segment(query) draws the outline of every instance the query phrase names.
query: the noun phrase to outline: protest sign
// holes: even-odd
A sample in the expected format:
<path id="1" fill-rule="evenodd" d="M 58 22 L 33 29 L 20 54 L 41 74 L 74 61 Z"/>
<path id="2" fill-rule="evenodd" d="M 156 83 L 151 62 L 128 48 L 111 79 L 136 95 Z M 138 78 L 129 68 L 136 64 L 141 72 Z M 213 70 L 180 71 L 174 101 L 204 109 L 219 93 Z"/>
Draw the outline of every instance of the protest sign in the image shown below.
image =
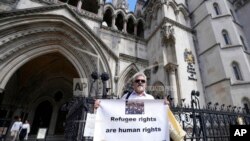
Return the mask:
<path id="1" fill-rule="evenodd" d="M 125 100 L 101 100 L 101 105 L 98 109 L 96 115 L 95 131 L 94 136 L 94 141 L 139 141 L 137 140 L 146 141 L 169 141 L 169 131 L 167 115 L 167 108 L 162 100 L 131 100 L 126 102 Z"/>

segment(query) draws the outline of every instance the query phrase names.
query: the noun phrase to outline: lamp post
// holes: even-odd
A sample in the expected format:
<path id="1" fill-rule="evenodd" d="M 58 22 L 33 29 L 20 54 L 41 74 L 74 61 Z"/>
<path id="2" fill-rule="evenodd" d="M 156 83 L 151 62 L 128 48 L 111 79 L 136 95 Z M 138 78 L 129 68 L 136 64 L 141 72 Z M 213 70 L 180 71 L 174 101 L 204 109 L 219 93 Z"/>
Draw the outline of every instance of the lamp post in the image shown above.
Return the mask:
<path id="1" fill-rule="evenodd" d="M 200 110 L 200 106 L 199 99 L 198 98 L 200 94 L 199 91 L 192 90 L 191 95 L 191 104 L 192 108 L 196 107 L 197 109 L 197 106 Z"/>
<path id="2" fill-rule="evenodd" d="M 105 72 L 104 71 L 101 75 L 97 72 L 95 71 L 93 72 L 92 72 L 91 76 L 93 80 L 91 84 L 89 93 L 88 97 L 90 97 L 90 93 L 92 92 L 93 86 L 93 85 L 96 81 L 98 78 L 99 80 L 100 76 L 103 84 L 103 91 L 102 98 L 105 98 L 103 99 L 107 98 L 107 92 L 112 88 L 107 88 L 107 86 L 106 81 L 109 80 L 109 74 Z M 97 99 L 97 92 L 95 96 Z"/>
<path id="3" fill-rule="evenodd" d="M 103 84 L 103 93 L 102 98 L 105 99 L 107 98 L 107 86 L 106 81 L 109 80 L 109 74 L 105 72 L 104 71 L 101 75 L 101 79 Z"/>
<path id="4" fill-rule="evenodd" d="M 98 73 L 95 71 L 93 72 L 92 72 L 91 76 L 93 80 L 91 83 L 90 88 L 90 92 L 89 90 L 88 97 L 92 96 L 89 94 L 91 94 L 93 89 L 93 85 L 99 77 Z"/>

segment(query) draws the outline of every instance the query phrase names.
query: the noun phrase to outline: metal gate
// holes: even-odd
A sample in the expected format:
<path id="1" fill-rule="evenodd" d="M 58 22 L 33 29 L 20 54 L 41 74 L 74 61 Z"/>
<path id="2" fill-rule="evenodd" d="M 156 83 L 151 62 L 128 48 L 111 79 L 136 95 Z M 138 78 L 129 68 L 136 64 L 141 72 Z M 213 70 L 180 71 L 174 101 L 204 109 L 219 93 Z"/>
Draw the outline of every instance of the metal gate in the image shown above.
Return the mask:
<path id="1" fill-rule="evenodd" d="M 171 109 L 174 113 L 175 116 L 182 126 L 183 128 L 187 133 L 185 140 L 208 141 L 229 141 L 230 136 L 230 132 L 229 130 L 230 125 L 250 125 L 250 114 L 246 112 L 249 110 L 243 108 L 229 105 L 230 106 L 226 106 L 223 104 L 216 103 L 212 104 L 211 102 L 206 105 L 206 107 L 201 108 L 199 102 L 198 96 L 200 96 L 193 93 L 192 94 L 191 106 L 182 106 L 184 105 L 176 106 L 172 106 Z"/>

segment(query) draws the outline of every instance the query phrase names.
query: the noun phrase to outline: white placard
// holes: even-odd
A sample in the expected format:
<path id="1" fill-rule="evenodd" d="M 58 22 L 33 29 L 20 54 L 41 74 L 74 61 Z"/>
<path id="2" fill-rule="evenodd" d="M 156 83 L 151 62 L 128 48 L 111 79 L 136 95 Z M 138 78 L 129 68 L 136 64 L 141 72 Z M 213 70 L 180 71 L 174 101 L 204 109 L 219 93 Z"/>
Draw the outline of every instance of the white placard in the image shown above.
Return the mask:
<path id="1" fill-rule="evenodd" d="M 169 131 L 167 115 L 167 106 L 165 105 L 163 100 L 131 100 L 127 102 L 123 100 L 101 100 L 100 104 L 101 106 L 97 109 L 96 118 L 94 137 L 94 141 L 154 141 L 169 141 Z"/>
<path id="2" fill-rule="evenodd" d="M 87 137 L 93 137 L 94 135 L 95 121 L 95 116 L 96 118 L 95 114 L 88 113 L 87 115 L 85 127 L 84 132 L 84 136 Z"/>
<path id="3" fill-rule="evenodd" d="M 39 128 L 37 136 L 36 140 L 37 139 L 45 139 L 47 130 L 47 128 Z"/>

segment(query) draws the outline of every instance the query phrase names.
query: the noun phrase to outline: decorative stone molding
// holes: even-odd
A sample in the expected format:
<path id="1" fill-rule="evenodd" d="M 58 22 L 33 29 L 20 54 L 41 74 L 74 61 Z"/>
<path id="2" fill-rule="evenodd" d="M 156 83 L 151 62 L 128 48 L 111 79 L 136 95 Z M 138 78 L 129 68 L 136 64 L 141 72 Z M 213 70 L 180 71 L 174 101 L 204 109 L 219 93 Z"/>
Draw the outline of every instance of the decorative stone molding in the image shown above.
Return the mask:
<path id="1" fill-rule="evenodd" d="M 174 30 L 173 25 L 169 24 L 164 24 L 161 29 L 162 38 L 162 42 L 166 42 L 170 40 L 171 40 L 175 41 L 174 32 Z"/>
<path id="2" fill-rule="evenodd" d="M 32 0 L 38 2 L 42 2 L 48 4 L 48 6 L 45 6 L 33 8 L 23 10 L 19 10 L 8 12 L 6 12 L 0 13 L 0 17 L 2 17 L 2 18 L 11 16 L 16 15 L 21 15 L 25 14 L 27 15 L 36 12 L 45 12 L 49 10 L 55 10 L 63 8 L 70 9 L 71 12 L 75 11 L 74 12 L 73 16 L 76 18 L 80 18 L 76 16 L 82 16 L 88 19 L 93 20 L 98 22 L 102 22 L 102 18 L 98 17 L 98 15 L 90 12 L 88 12 L 84 10 L 77 10 L 77 8 L 63 3 L 64 4 L 56 4 L 53 2 L 47 3 L 43 1 L 45 0 Z"/>
<path id="3" fill-rule="evenodd" d="M 130 62 L 138 62 L 138 63 L 143 65 L 144 66 L 148 66 L 149 63 L 148 60 L 143 59 L 128 55 L 120 53 L 119 56 L 120 59 L 129 61 Z"/>
<path id="4" fill-rule="evenodd" d="M 124 38 L 128 39 L 129 40 L 138 40 L 139 42 L 143 42 L 145 45 L 146 40 L 140 37 L 130 34 L 122 32 L 123 31 L 113 29 L 112 27 L 103 26 L 100 28 L 111 31 L 112 32 L 117 33 L 124 36 Z"/>
<path id="5" fill-rule="evenodd" d="M 43 12 L 45 12 L 49 10 L 55 10 L 63 8 L 68 8 L 68 6 L 66 5 L 52 5 L 54 6 L 49 6 L 39 7 L 27 9 L 22 9 L 9 12 L 4 12 L 0 13 L 0 17 L 2 18 L 14 16 L 23 15 L 28 15 L 32 13 Z"/>
<path id="6" fill-rule="evenodd" d="M 82 60 L 81 63 L 84 67 L 85 68 L 87 73 L 91 74 L 94 70 L 97 70 L 97 63 L 94 63 L 97 62 L 97 58 L 96 61 L 94 61 L 94 60 L 91 56 L 87 56 L 87 55 L 82 53 L 73 47 L 72 50 L 73 54 L 74 54 L 80 58 Z M 86 61 L 86 57 L 87 58 L 90 60 L 88 64 Z"/>
<path id="7" fill-rule="evenodd" d="M 156 27 L 154 31 L 152 31 L 148 38 L 146 40 L 147 42 L 157 33 L 160 28 L 162 28 L 163 25 L 168 24 L 172 24 L 172 25 L 185 30 L 188 32 L 193 33 L 193 29 L 192 29 L 177 22 L 173 20 L 166 17 L 161 21 L 161 22 L 158 27 Z"/>
<path id="8" fill-rule="evenodd" d="M 87 32 L 86 36 L 88 37 L 86 38 L 95 38 L 96 42 L 93 43 L 97 46 L 102 46 L 104 47 L 106 52 L 108 52 L 116 61 L 118 58 L 118 57 L 112 50 L 108 48 L 104 42 L 94 33 L 90 27 L 86 25 L 86 24 L 77 14 L 77 13 L 72 10 L 67 6 L 69 5 L 52 5 L 54 6 L 38 7 L 30 9 L 22 9 L 14 11 L 8 12 L 4 12 L 0 13 L 1 21 L 12 20 L 13 20 L 16 22 L 18 18 L 22 18 L 23 20 L 28 19 L 26 20 L 30 20 L 30 17 L 35 16 L 33 17 L 39 16 L 41 15 L 41 17 L 46 18 L 50 18 L 50 17 L 56 21 L 64 21 L 68 23 L 72 23 L 68 19 L 61 15 L 42 15 L 41 14 L 42 12 L 46 12 L 49 10 L 58 10 L 63 9 L 68 10 L 69 14 L 71 14 L 73 18 L 74 17 L 85 33 Z"/>
<path id="9" fill-rule="evenodd" d="M 16 34 L 10 35 L 7 37 L 2 37 L 4 38 L 0 39 L 1 43 L 0 41 L 0 46 L 5 44 L 10 43 L 20 38 L 22 38 L 29 35 L 34 34 L 50 32 L 59 32 L 65 34 L 67 36 L 68 36 L 75 41 L 75 42 L 80 44 L 81 41 L 79 40 L 71 34 L 69 33 L 71 32 L 65 32 L 65 30 L 58 27 L 44 27 L 44 28 L 28 29 L 18 32 L 14 33 Z"/>
<path id="10" fill-rule="evenodd" d="M 3 62 L 15 53 L 17 52 L 21 52 L 19 51 L 22 50 L 27 47 L 30 46 L 34 45 L 38 43 L 44 43 L 50 41 L 56 41 L 60 40 L 60 39 L 56 37 L 54 38 L 47 38 L 47 39 L 45 38 L 33 41 L 27 42 L 23 44 L 19 45 L 19 46 L 12 49 L 7 50 L 6 52 L 2 53 L 0 57 L 0 61 L 1 63 Z"/>
<path id="11" fill-rule="evenodd" d="M 1 3 L 10 4 L 14 4 L 20 0 L 1 0 Z"/>
<path id="12" fill-rule="evenodd" d="M 5 46 L 9 45 L 10 47 L 5 52 L 1 53 L 0 58 L 0 62 L 3 62 L 14 54 L 14 53 L 19 52 L 27 47 L 33 46 L 37 46 L 38 43 L 40 47 L 41 46 L 45 43 L 48 44 L 52 44 L 60 42 L 60 44 L 70 46 L 75 46 L 77 47 L 82 46 L 80 47 L 85 46 L 81 42 L 81 41 L 72 35 L 75 35 L 70 33 L 72 32 L 67 32 L 67 30 L 59 28 L 60 27 L 42 27 L 44 28 L 39 27 L 36 29 L 29 29 L 21 31 L 7 37 L 3 40 L 2 41 L 0 46 Z M 67 42 L 58 36 L 52 37 L 46 37 L 40 38 L 33 40 L 27 41 L 21 44 L 17 44 L 20 46 L 11 47 L 15 42 L 16 41 L 24 39 L 27 36 L 32 36 L 36 34 L 59 33 L 68 38 L 72 41 L 71 43 Z M 86 54 L 82 57 L 82 54 L 77 51 L 77 50 L 73 52 L 76 55 L 81 57 L 79 58 L 82 58 L 82 60 L 87 60 L 83 58 L 86 58 Z M 92 61 L 89 62 L 97 62 L 98 61 L 94 61 L 92 57 L 90 57 L 88 58 Z M 97 69 L 96 66 L 97 66 L 96 63 L 94 63 L 93 67 L 96 67 L 92 69 Z M 88 66 L 86 66 L 86 69 L 90 72 L 91 68 L 90 70 Z"/>
<path id="13" fill-rule="evenodd" d="M 80 10 L 75 7 L 71 6 L 70 7 L 71 9 L 81 16 L 82 16 L 88 19 L 100 22 L 102 22 L 102 18 L 99 17 L 98 14 L 96 14 L 89 12 L 85 10 L 80 9 Z"/>
<path id="14" fill-rule="evenodd" d="M 168 64 L 164 66 L 167 72 L 170 73 L 175 73 L 175 72 L 178 67 L 178 65 L 177 64 L 169 63 Z"/>
<path id="15" fill-rule="evenodd" d="M 52 5 L 50 4 L 55 4 L 59 1 L 57 0 L 30 0 L 32 1 L 42 3 Z"/>

